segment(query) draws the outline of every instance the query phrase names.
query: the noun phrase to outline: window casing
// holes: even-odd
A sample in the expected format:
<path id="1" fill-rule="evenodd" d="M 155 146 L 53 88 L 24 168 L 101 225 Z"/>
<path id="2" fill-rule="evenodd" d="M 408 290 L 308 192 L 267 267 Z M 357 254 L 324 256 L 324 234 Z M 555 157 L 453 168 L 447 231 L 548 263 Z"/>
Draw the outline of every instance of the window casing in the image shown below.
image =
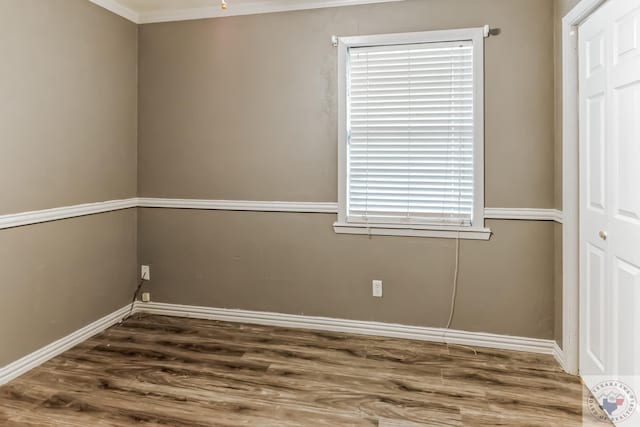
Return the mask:
<path id="1" fill-rule="evenodd" d="M 484 28 L 366 36 L 338 38 L 339 64 L 339 213 L 334 228 L 338 233 L 472 238 L 489 239 L 490 231 L 484 228 L 484 175 L 483 58 Z"/>

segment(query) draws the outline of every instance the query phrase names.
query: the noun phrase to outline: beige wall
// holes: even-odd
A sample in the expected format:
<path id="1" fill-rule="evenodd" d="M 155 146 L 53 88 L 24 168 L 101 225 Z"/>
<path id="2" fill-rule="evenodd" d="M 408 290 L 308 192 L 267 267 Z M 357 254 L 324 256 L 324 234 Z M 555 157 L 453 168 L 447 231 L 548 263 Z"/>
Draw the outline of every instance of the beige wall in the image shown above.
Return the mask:
<path id="1" fill-rule="evenodd" d="M 458 28 L 488 24 L 501 29 L 501 35 L 486 40 L 486 181 L 487 207 L 554 207 L 554 161 L 553 4 L 551 0 L 418 0 L 396 3 L 149 25 L 140 27 L 140 82 L 139 195 L 158 197 L 303 201 L 336 201 L 336 51 L 329 43 L 330 36 Z M 350 236 L 335 236 L 331 227 L 334 215 L 221 212 L 142 209 L 139 220 L 140 262 L 153 264 L 152 296 L 158 301 L 437 326 L 446 324 L 454 265 L 454 240 Z M 462 242 L 461 286 L 454 328 L 545 338 L 553 338 L 555 329 L 554 280 L 555 235 L 552 223 L 520 221 L 488 221 L 495 234 L 490 242 L 466 241 Z M 385 280 L 385 297 L 381 300 L 371 298 L 371 279 Z"/>
<path id="2" fill-rule="evenodd" d="M 278 312 L 439 327 L 444 327 L 448 319 L 455 258 L 455 239 L 402 238 L 335 235 L 331 226 L 335 215 L 313 214 L 239 212 L 156 209 L 139 209 L 141 261 L 151 264 L 153 272 L 150 290 L 155 300 L 172 303 Z M 495 234 L 491 243 L 466 240 L 461 242 L 458 304 L 453 328 L 552 339 L 553 321 L 553 224 L 544 222 L 488 221 Z M 371 296 L 371 279 L 384 280 L 384 296 L 381 300 Z"/>
<path id="3" fill-rule="evenodd" d="M 410 0 L 405 2 L 146 25 L 140 28 L 140 136 L 139 195 L 220 199 L 332 201 L 337 200 L 336 101 L 336 50 L 331 45 L 329 36 L 412 31 L 480 26 L 487 23 L 502 30 L 502 35 L 486 40 L 486 179 L 487 207 L 553 208 L 553 9 L 551 0 Z"/>
<path id="4" fill-rule="evenodd" d="M 135 196 L 137 181 L 137 26 L 85 0 L 1 0 L 0 6 L 0 214 L 12 213 Z M 123 211 L 10 229 L 0 231 L 0 366 L 48 344 L 125 305 L 135 287 L 136 275 L 137 211 Z"/>
<path id="5" fill-rule="evenodd" d="M 135 209 L 121 211 L 4 230 L 0 230 L 0 324 L 0 367 L 79 329 L 127 304 L 135 287 L 136 271 L 136 240 L 137 214 Z"/>
<path id="6" fill-rule="evenodd" d="M 11 213 L 136 196 L 137 142 L 137 26 L 85 0 L 1 0 L 0 5 L 0 115 L 3 119 L 0 128 L 0 214 Z"/>

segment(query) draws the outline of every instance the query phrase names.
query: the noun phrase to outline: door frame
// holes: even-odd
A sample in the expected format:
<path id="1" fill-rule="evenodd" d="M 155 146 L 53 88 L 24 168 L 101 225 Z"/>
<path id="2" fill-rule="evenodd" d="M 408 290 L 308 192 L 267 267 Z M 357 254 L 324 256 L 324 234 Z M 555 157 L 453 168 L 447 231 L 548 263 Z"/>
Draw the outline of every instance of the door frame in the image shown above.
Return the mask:
<path id="1" fill-rule="evenodd" d="M 579 103 L 578 89 L 579 71 L 578 26 L 608 0 L 581 0 L 562 20 L 562 132 L 562 159 L 563 235 L 563 305 L 563 347 L 561 354 L 564 369 L 571 374 L 579 374 L 579 315 L 580 311 L 579 286 L 580 269 L 579 258 L 579 243 L 580 239 L 579 226 Z"/>

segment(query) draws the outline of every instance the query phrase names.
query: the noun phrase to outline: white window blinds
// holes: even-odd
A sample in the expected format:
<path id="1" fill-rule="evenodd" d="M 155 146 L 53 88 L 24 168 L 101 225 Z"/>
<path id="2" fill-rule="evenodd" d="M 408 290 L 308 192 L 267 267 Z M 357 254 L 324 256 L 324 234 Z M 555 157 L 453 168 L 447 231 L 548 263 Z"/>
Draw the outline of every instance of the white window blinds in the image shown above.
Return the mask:
<path id="1" fill-rule="evenodd" d="M 474 104 L 473 45 L 471 41 L 464 42 L 426 43 L 369 47 L 353 47 L 348 50 L 347 91 L 347 221 L 365 223 L 471 224 L 473 209 Z"/>

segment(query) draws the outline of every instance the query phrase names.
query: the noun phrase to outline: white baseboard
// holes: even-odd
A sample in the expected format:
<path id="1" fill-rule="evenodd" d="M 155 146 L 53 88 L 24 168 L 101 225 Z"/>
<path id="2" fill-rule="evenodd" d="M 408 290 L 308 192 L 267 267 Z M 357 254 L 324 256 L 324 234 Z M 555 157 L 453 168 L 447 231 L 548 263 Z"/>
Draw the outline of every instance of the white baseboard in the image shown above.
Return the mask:
<path id="1" fill-rule="evenodd" d="M 554 340 L 553 345 L 553 355 L 556 360 L 565 372 L 569 372 L 567 369 L 566 361 L 564 352 Z"/>
<path id="2" fill-rule="evenodd" d="M 550 340 L 443 329 L 366 321 L 362 321 L 275 313 L 169 304 L 151 302 L 151 303 L 136 303 L 136 312 L 170 316 L 184 317 L 286 327 L 341 332 L 399 338 L 483 347 L 556 355 L 557 344 Z"/>
<path id="3" fill-rule="evenodd" d="M 379 336 L 501 349 L 553 355 L 564 370 L 564 354 L 555 341 L 551 340 L 444 329 L 365 321 L 264 312 L 158 303 L 148 303 L 136 302 L 133 313 L 144 313 L 171 316 L 285 327 Z M 116 324 L 126 315 L 130 307 L 128 305 L 0 369 L 0 385 L 5 384 L 97 334 Z"/>
<path id="4" fill-rule="evenodd" d="M 128 305 L 66 336 L 10 364 L 0 368 L 0 385 L 4 384 L 10 381 L 81 343 L 112 326 L 119 322 L 127 313 L 131 306 Z"/>

